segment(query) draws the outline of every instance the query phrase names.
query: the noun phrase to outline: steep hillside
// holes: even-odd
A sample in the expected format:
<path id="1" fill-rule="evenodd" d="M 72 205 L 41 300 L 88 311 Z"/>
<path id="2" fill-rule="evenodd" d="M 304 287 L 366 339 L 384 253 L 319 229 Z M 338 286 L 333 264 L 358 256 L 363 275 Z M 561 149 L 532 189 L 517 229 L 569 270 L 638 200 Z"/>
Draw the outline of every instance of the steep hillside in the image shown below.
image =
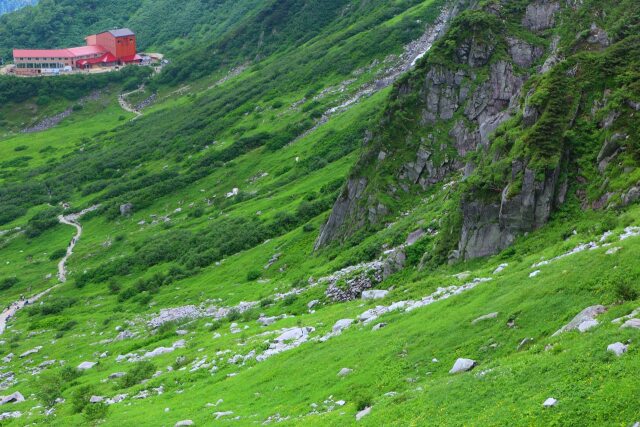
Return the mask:
<path id="1" fill-rule="evenodd" d="M 638 422 L 638 330 L 640 326 L 640 225 L 637 115 L 640 103 L 640 7 L 633 1 L 531 1 L 379 0 L 189 2 L 88 2 L 41 0 L 37 7 L 11 14 L 14 41 L 68 43 L 99 26 L 130 25 L 149 46 L 171 52 L 171 64 L 156 76 L 144 68 L 127 68 L 120 73 L 40 79 L 0 78 L 0 305 L 0 424 L 5 425 L 257 425 L 622 425 Z M 44 35 L 61 14 L 69 21 L 51 39 Z M 44 33 L 31 33 L 37 17 Z"/>

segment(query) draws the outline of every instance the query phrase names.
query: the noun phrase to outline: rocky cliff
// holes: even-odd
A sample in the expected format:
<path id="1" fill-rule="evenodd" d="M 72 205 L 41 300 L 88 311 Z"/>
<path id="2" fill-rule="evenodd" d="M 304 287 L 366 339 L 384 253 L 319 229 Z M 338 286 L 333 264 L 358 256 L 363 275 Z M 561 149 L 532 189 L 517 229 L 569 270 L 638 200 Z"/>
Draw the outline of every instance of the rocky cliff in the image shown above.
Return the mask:
<path id="1" fill-rule="evenodd" d="M 602 208 L 635 199 L 636 182 L 614 182 L 610 177 L 617 156 L 632 152 L 617 145 L 623 140 L 629 148 L 629 131 L 613 133 L 630 125 L 634 108 L 633 93 L 626 93 L 626 108 L 614 107 L 611 94 L 615 89 L 621 95 L 625 84 L 619 81 L 596 81 L 590 69 L 598 60 L 616 62 L 622 48 L 611 44 L 617 41 L 601 27 L 611 22 L 590 20 L 600 17 L 600 6 L 594 2 L 552 1 L 540 0 L 532 2 L 504 1 L 485 2 L 455 19 L 447 33 L 416 68 L 396 85 L 380 127 L 374 131 L 366 150 L 347 183 L 317 241 L 316 248 L 347 239 L 359 229 L 379 226 L 386 216 L 417 202 L 417 196 L 437 185 L 458 181 L 459 210 L 456 215 L 456 244 L 448 247 L 448 259 L 469 259 L 493 254 L 509 246 L 519 235 L 543 226 L 568 198 L 577 197 L 585 207 Z M 637 48 L 637 40 L 618 35 L 619 41 Z M 587 127 L 597 117 L 603 116 L 597 129 Z M 636 167 L 637 156 L 626 159 Z M 594 182 L 585 176 L 598 172 Z M 573 177 L 583 184 L 571 187 Z M 630 58 L 618 65 L 629 68 Z M 618 191 L 605 191 L 613 185 Z"/>

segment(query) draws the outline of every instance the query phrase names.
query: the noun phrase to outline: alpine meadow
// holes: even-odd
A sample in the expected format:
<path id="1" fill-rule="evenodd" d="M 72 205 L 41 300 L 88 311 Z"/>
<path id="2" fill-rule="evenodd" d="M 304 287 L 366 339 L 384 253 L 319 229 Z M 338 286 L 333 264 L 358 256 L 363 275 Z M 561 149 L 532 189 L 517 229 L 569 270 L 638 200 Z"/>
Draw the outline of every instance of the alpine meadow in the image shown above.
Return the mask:
<path id="1" fill-rule="evenodd" d="M 515 426 L 640 426 L 640 1 L 627 0 L 0 0 L 0 426 Z"/>

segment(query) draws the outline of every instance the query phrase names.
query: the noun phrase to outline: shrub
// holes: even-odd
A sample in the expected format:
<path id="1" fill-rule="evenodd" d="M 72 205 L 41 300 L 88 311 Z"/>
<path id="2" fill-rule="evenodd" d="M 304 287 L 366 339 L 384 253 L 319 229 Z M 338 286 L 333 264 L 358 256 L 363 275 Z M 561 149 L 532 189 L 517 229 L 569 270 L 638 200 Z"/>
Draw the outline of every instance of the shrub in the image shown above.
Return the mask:
<path id="1" fill-rule="evenodd" d="M 96 387 L 93 385 L 84 385 L 74 391 L 71 397 L 71 401 L 72 409 L 74 413 L 78 413 L 82 412 L 87 405 L 90 405 L 89 400 L 93 395 L 97 394 Z"/>
<path id="2" fill-rule="evenodd" d="M 249 271 L 246 276 L 248 281 L 254 281 L 261 277 L 261 272 L 258 270 L 254 269 Z"/>
<path id="3" fill-rule="evenodd" d="M 49 260 L 54 261 L 62 259 L 66 254 L 66 249 L 61 248 L 52 252 L 49 256 Z"/>
<path id="4" fill-rule="evenodd" d="M 9 289 L 18 283 L 19 283 L 19 279 L 16 277 L 8 277 L 10 278 L 6 278 L 1 281 L 0 282 L 0 290 L 7 290 Z"/>
<path id="5" fill-rule="evenodd" d="M 152 362 L 146 361 L 137 362 L 130 371 L 126 373 L 120 380 L 119 384 L 121 388 L 128 388 L 137 384 L 146 379 L 150 378 L 154 374 L 156 370 L 156 366 Z"/>

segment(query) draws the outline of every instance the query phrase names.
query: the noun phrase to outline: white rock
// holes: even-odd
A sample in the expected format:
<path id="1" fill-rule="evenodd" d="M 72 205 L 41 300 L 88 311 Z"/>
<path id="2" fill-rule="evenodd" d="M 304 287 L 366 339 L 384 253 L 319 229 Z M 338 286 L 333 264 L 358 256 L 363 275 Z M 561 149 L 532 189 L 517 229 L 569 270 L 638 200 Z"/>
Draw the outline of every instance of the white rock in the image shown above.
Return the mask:
<path id="1" fill-rule="evenodd" d="M 95 362 L 91 362 L 85 361 L 86 362 L 82 362 L 79 366 L 78 364 L 77 369 L 82 370 L 87 370 L 93 368 L 96 364 Z"/>
<path id="2" fill-rule="evenodd" d="M 317 300 L 311 300 L 307 305 L 308 309 L 312 309 L 321 301 Z"/>
<path id="3" fill-rule="evenodd" d="M 126 375 L 126 373 L 124 372 L 116 372 L 111 374 L 107 377 L 110 379 L 115 379 L 120 378 Z"/>
<path id="4" fill-rule="evenodd" d="M 486 320 L 493 319 L 497 318 L 499 313 L 498 312 L 494 312 L 479 317 L 472 321 L 471 323 L 474 324 Z"/>
<path id="5" fill-rule="evenodd" d="M 386 297 L 388 295 L 389 291 L 385 290 L 367 290 L 362 292 L 362 296 L 361 296 L 363 300 L 371 300 L 382 299 Z"/>
<path id="6" fill-rule="evenodd" d="M 606 255 L 611 255 L 615 254 L 623 248 L 620 247 L 612 247 L 606 251 Z"/>
<path id="7" fill-rule="evenodd" d="M 504 264 L 500 264 L 494 271 L 493 274 L 497 274 L 501 272 L 507 267 L 508 267 L 508 263 L 502 263 Z"/>
<path id="8" fill-rule="evenodd" d="M 346 368 L 343 368 L 339 371 L 338 376 L 343 377 L 344 377 L 350 374 L 354 370 L 344 367 Z"/>
<path id="9" fill-rule="evenodd" d="M 5 420 L 11 418 L 18 418 L 22 416 L 22 413 L 19 411 L 14 411 L 12 412 L 5 412 L 1 414 L 0 415 L 0 421 Z"/>
<path id="10" fill-rule="evenodd" d="M 597 326 L 600 323 L 596 320 L 594 319 L 592 320 L 588 320 L 580 323 L 577 328 L 579 332 L 585 332 Z"/>
<path id="11" fill-rule="evenodd" d="M 448 372 L 451 374 L 468 371 L 472 369 L 476 366 L 477 362 L 471 359 L 459 358 L 458 358 L 455 363 L 451 370 Z"/>
<path id="12" fill-rule="evenodd" d="M 603 313 L 608 309 L 601 305 L 588 307 L 579 313 L 566 325 L 554 333 L 553 336 L 556 336 L 562 333 L 578 329 L 581 333 L 598 325 L 598 323 L 595 319 L 599 314 Z"/>
<path id="13" fill-rule="evenodd" d="M 366 408 L 358 412 L 355 417 L 356 419 L 356 421 L 358 421 L 371 413 L 371 407 L 366 407 Z"/>
<path id="14" fill-rule="evenodd" d="M 214 415 L 216 420 L 226 416 L 233 415 L 233 412 L 231 411 L 225 411 L 223 412 L 214 412 L 213 415 Z"/>
<path id="15" fill-rule="evenodd" d="M 543 407 L 552 407 L 556 405 L 558 401 L 554 398 L 549 397 L 551 398 L 546 399 L 543 404 Z"/>
<path id="16" fill-rule="evenodd" d="M 99 403 L 104 401 L 104 397 L 95 395 L 93 397 L 92 395 L 89 402 L 92 403 Z"/>
<path id="17" fill-rule="evenodd" d="M 371 329 L 374 331 L 376 331 L 381 329 L 387 326 L 387 323 L 378 323 Z"/>
<path id="18" fill-rule="evenodd" d="M 181 420 L 183 421 L 179 421 L 173 426 L 176 427 L 182 427 L 193 426 L 196 424 L 191 420 Z"/>
<path id="19" fill-rule="evenodd" d="M 25 400 L 24 396 L 19 392 L 15 392 L 7 396 L 4 396 L 0 397 L 0 405 L 4 405 L 10 403 L 17 403 L 24 402 Z"/>
<path id="20" fill-rule="evenodd" d="M 622 328 L 629 328 L 640 329 L 640 319 L 629 319 L 631 320 L 627 320 L 621 327 Z"/>
<path id="21" fill-rule="evenodd" d="M 627 351 L 628 346 L 620 342 L 618 342 L 608 345 L 607 350 L 609 352 L 615 353 L 614 354 L 619 357 Z"/>
<path id="22" fill-rule="evenodd" d="M 23 358 L 24 358 L 33 354 L 35 354 L 39 352 L 42 348 L 42 346 L 38 346 L 34 348 L 23 353 L 18 357 Z"/>
<path id="23" fill-rule="evenodd" d="M 532 278 L 537 276 L 542 272 L 539 270 L 537 270 L 529 274 L 529 277 Z"/>
<path id="24" fill-rule="evenodd" d="M 338 333 L 349 327 L 355 321 L 352 319 L 341 319 L 335 323 L 332 329 L 333 333 Z"/>

